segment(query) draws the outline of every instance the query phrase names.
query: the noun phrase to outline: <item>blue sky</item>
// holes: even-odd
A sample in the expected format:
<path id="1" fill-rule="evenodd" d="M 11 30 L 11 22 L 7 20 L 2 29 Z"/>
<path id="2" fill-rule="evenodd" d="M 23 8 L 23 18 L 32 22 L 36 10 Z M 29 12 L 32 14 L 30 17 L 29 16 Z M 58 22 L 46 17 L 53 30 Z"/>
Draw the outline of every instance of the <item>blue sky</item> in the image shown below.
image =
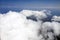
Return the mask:
<path id="1" fill-rule="evenodd" d="M 60 0 L 0 0 L 0 8 L 56 8 L 60 9 Z"/>

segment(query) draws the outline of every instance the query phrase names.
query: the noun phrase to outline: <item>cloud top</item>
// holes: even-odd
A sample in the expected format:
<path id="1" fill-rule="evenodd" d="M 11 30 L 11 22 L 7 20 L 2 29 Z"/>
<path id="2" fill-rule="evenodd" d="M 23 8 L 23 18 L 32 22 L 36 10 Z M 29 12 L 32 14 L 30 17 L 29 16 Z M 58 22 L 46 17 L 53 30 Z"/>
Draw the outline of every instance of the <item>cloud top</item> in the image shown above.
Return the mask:
<path id="1" fill-rule="evenodd" d="M 52 19 L 52 21 L 60 21 L 60 16 L 53 16 Z"/>

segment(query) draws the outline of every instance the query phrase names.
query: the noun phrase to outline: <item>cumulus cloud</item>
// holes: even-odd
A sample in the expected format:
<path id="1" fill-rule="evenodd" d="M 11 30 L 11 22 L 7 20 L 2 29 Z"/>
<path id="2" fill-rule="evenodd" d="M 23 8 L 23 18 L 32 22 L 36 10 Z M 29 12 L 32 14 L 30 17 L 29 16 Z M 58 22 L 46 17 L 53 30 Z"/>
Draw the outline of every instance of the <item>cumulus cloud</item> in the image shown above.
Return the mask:
<path id="1" fill-rule="evenodd" d="M 52 21 L 60 21 L 60 16 L 53 16 L 52 19 Z"/>
<path id="2" fill-rule="evenodd" d="M 20 11 L 22 12 L 17 12 L 9 11 L 8 13 L 4 14 L 0 14 L 0 30 L 1 28 L 0 35 L 0 39 L 3 40 L 54 40 L 54 36 L 59 35 L 60 33 L 60 26 L 59 28 L 60 24 L 60 23 L 56 22 L 42 22 L 44 21 L 40 19 L 44 19 L 48 17 L 48 15 L 52 15 L 50 13 L 50 11 L 45 10 L 39 11 L 25 10 Z M 36 20 L 34 19 L 35 20 L 27 19 L 27 17 L 32 17 L 33 15 L 33 18 L 36 18 L 37 21 L 33 21 Z"/>
<path id="3" fill-rule="evenodd" d="M 37 20 L 47 18 L 48 15 L 51 15 L 51 11 L 44 10 L 40 11 L 36 11 L 28 10 L 25 10 L 21 11 L 22 14 L 28 17 L 28 16 L 32 16 L 32 15 L 38 18 L 37 19 Z"/>

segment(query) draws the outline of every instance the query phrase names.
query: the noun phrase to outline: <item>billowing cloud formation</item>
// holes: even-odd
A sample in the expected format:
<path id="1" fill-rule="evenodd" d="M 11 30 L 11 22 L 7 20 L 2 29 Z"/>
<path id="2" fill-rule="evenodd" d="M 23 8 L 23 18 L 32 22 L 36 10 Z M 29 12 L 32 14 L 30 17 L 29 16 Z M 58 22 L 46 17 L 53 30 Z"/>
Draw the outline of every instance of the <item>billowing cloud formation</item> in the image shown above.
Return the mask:
<path id="1" fill-rule="evenodd" d="M 60 34 L 60 23 L 56 22 L 45 22 L 44 24 L 43 22 L 42 29 L 42 35 L 43 33 L 46 38 L 48 36 L 49 37 L 48 40 L 54 40 L 54 38 L 53 37 Z"/>
<path id="2" fill-rule="evenodd" d="M 32 15 L 36 17 L 37 17 L 38 20 L 41 19 L 47 18 L 47 15 L 51 15 L 50 12 L 51 11 L 44 10 L 40 11 L 36 11 L 28 10 L 25 10 L 21 11 L 22 14 L 28 17 L 28 16 L 32 16 Z"/>
<path id="3" fill-rule="evenodd" d="M 53 16 L 52 20 L 55 21 L 60 21 L 60 16 Z"/>
<path id="4" fill-rule="evenodd" d="M 3 40 L 54 40 L 54 38 L 55 40 L 54 35 L 55 37 L 60 34 L 60 26 L 59 28 L 60 24 L 60 23 L 56 22 L 42 22 L 44 21 L 40 19 L 44 19 L 48 17 L 48 15 L 52 15 L 49 13 L 51 12 L 46 10 L 38 11 L 26 10 L 22 10 L 24 11 L 18 12 L 9 11 L 8 13 L 4 14 L 0 14 L 0 30 L 1 28 L 0 35 L 0 39 Z M 32 19 L 27 19 L 27 17 L 29 17 L 36 18 L 34 20 Z M 38 21 L 33 21 L 36 20 Z M 57 38 L 55 39 L 57 40 Z"/>

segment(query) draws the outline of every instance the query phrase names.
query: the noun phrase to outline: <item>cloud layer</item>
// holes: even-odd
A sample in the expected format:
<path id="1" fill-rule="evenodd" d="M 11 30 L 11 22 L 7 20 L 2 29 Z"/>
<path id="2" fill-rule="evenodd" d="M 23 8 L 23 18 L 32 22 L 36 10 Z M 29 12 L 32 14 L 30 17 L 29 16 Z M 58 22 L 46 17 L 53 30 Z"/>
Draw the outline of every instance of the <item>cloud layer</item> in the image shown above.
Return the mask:
<path id="1" fill-rule="evenodd" d="M 51 15 L 51 12 L 46 10 L 42 10 L 42 11 L 23 10 L 21 12 L 13 12 L 13 11 L 9 11 L 8 13 L 5 14 L 0 14 L 0 29 L 2 30 L 0 31 L 0 38 L 1 40 L 53 40 L 55 39 L 58 40 L 57 38 L 54 38 L 60 34 L 60 27 L 59 26 L 60 26 L 60 23 L 59 22 L 53 21 L 52 22 L 43 22 L 43 20 L 42 19 L 44 19 Z M 52 19 L 54 20 L 57 20 L 54 16 Z M 58 20 L 60 19 L 57 16 Z M 29 17 L 29 19 L 26 18 Z M 34 20 L 37 20 L 37 21 L 34 21 Z M 34 19 L 33 18 L 34 18 Z M 54 37 L 55 36 L 55 37 Z"/>

